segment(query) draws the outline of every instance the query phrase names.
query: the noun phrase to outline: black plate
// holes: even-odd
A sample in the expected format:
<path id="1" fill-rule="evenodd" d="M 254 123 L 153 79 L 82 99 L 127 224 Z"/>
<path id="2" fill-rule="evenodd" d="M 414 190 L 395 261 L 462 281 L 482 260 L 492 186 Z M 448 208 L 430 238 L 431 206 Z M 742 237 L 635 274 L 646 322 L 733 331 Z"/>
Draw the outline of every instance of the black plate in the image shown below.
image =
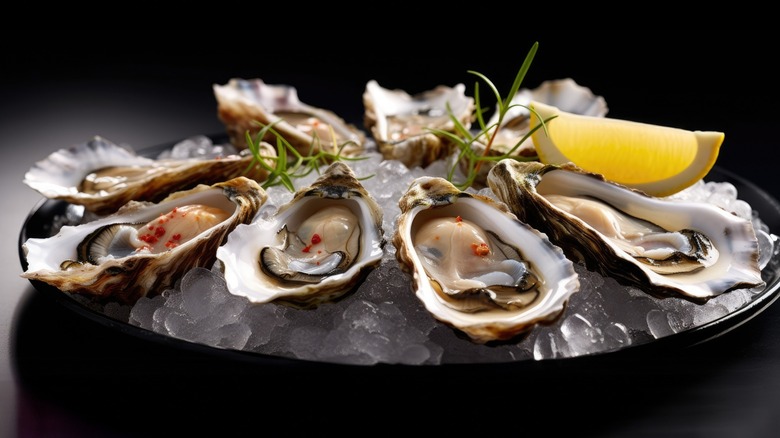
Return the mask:
<path id="1" fill-rule="evenodd" d="M 153 342 L 157 342 L 171 347 L 199 351 L 221 356 L 228 359 L 256 361 L 268 365 L 322 365 L 322 363 L 244 351 L 218 348 L 179 339 L 154 332 L 112 318 L 92 308 L 51 286 L 39 281 L 30 281 L 35 289 L 46 296 L 59 302 L 67 309 L 107 327 Z M 707 341 L 737 328 L 764 310 L 776 300 L 780 291 L 780 273 L 772 272 L 766 280 L 767 284 L 763 292 L 759 293 L 748 303 L 724 316 L 704 324 L 657 339 L 590 356 L 643 353 L 657 349 L 683 348 Z M 707 177 L 707 181 L 729 182 L 737 188 L 740 198 L 750 204 L 770 230 L 780 230 L 780 203 L 756 185 L 716 165 Z M 27 263 L 21 245 L 30 237 L 50 237 L 53 218 L 64 214 L 69 204 L 63 201 L 42 199 L 30 212 L 19 234 L 19 255 L 23 270 L 27 270 Z M 153 156 L 172 146 L 174 142 L 143 150 L 141 154 Z M 212 136 L 215 142 L 224 141 L 224 136 Z M 522 359 L 512 363 L 536 362 L 532 360 Z M 556 362 L 564 359 L 547 359 L 540 362 Z"/>

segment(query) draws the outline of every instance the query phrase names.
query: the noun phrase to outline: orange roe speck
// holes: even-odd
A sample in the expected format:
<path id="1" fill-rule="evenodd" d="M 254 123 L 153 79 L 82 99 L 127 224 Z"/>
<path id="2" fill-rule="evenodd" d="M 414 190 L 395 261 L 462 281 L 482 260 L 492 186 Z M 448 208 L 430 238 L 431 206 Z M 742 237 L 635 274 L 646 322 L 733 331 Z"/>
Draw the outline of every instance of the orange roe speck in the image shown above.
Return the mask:
<path id="1" fill-rule="evenodd" d="M 489 246 L 485 243 L 472 243 L 471 246 L 472 250 L 474 254 L 475 255 L 483 257 L 489 255 L 490 251 Z"/>

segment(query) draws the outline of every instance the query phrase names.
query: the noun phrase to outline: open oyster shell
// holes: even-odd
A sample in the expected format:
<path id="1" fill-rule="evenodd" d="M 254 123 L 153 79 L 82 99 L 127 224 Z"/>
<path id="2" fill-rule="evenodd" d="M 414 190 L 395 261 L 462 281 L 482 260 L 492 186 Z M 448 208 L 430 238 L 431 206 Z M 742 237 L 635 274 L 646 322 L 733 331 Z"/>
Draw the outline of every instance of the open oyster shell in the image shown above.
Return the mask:
<path id="1" fill-rule="evenodd" d="M 200 185 L 190 190 L 173 193 L 158 203 L 131 201 L 113 214 L 88 223 L 75 226 L 64 226 L 56 235 L 46 238 L 31 238 L 22 244 L 28 266 L 22 277 L 47 283 L 64 292 L 89 295 L 98 300 L 114 300 L 124 303 L 134 303 L 141 297 L 172 287 L 177 279 L 190 269 L 196 267 L 209 267 L 216 259 L 216 251 L 236 225 L 250 222 L 266 199 L 266 192 L 254 181 L 243 176 L 210 186 Z"/>
<path id="2" fill-rule="evenodd" d="M 334 162 L 312 185 L 298 190 L 291 201 L 280 207 L 274 216 L 268 219 L 259 218 L 250 224 L 238 226 L 229 237 L 227 243 L 218 249 L 217 256 L 222 263 L 228 289 L 232 294 L 245 297 L 254 304 L 275 301 L 302 308 L 314 307 L 325 301 L 336 299 L 346 293 L 361 280 L 366 272 L 381 261 L 385 244 L 382 225 L 382 210 L 344 162 Z"/>
<path id="3" fill-rule="evenodd" d="M 465 333 L 476 343 L 507 340 L 529 330 L 537 324 L 553 321 L 562 313 L 571 295 L 579 290 L 579 282 L 571 261 L 541 233 L 521 222 L 504 205 L 486 197 L 462 192 L 442 177 L 420 177 L 414 181 L 399 202 L 401 211 L 392 243 L 397 247 L 396 257 L 403 267 L 412 273 L 416 295 L 435 318 Z"/>
<path id="4" fill-rule="evenodd" d="M 488 176 L 488 184 L 519 218 L 544 232 L 574 260 L 582 261 L 591 269 L 657 296 L 680 296 L 695 301 L 703 301 L 733 289 L 764 287 L 759 266 L 759 245 L 751 222 L 710 204 L 651 197 L 640 191 L 607 181 L 600 175 L 586 172 L 570 163 L 559 166 L 505 159 L 496 164 Z"/>
<path id="5" fill-rule="evenodd" d="M 431 90 L 412 95 L 402 90 L 392 90 L 381 87 L 374 79 L 367 83 L 363 96 L 364 112 L 364 125 L 372 134 L 383 157 L 388 160 L 399 160 L 409 167 L 419 166 L 426 167 L 434 161 L 448 157 L 453 150 L 453 144 L 445 136 L 437 135 L 429 130 L 434 129 L 455 133 L 456 129 L 447 110 L 448 104 L 453 115 L 466 129 L 470 128 L 474 106 L 473 99 L 465 95 L 465 87 L 462 83 L 451 87 L 441 85 Z"/>
<path id="6" fill-rule="evenodd" d="M 301 154 L 305 156 L 324 150 L 336 153 L 340 147 L 342 156 L 359 156 L 364 150 L 365 134 L 330 110 L 315 107 L 300 101 L 296 88 L 286 85 L 267 85 L 260 79 L 249 80 L 234 78 L 224 85 L 214 85 L 213 89 L 218 105 L 218 117 L 224 124 L 232 144 L 240 148 L 246 148 L 246 134 L 248 130 L 253 136 L 262 128 L 258 125 L 273 125 L 273 129 L 286 140 Z M 264 140 L 276 145 L 276 136 L 269 131 Z"/>
<path id="7" fill-rule="evenodd" d="M 241 156 L 234 154 L 216 157 L 181 159 L 153 159 L 137 155 L 133 150 L 116 144 L 101 137 L 97 136 L 87 142 L 56 151 L 37 163 L 25 174 L 24 183 L 47 198 L 64 200 L 77 205 L 82 205 L 89 211 L 99 215 L 112 213 L 131 200 L 157 202 L 172 192 L 188 189 L 200 184 L 210 185 L 240 176 L 244 176 L 262 182 L 267 178 L 269 172 L 259 165 L 249 167 L 253 159 L 251 154 Z M 264 156 L 275 157 L 275 149 L 263 142 L 260 153 Z M 273 165 L 269 158 L 268 164 Z"/>
<path id="8" fill-rule="evenodd" d="M 531 137 L 521 142 L 524 136 L 530 132 L 530 113 L 527 107 L 531 101 L 540 102 L 555 106 L 563 111 L 571 113 L 596 117 L 605 117 L 608 111 L 608 107 L 604 98 L 593 93 L 589 88 L 579 85 L 571 78 L 553 80 L 546 80 L 534 89 L 522 88 L 515 94 L 510 103 L 511 107 L 506 113 L 499 126 L 498 113 L 498 106 L 486 126 L 496 126 L 489 131 L 491 135 L 497 130 L 488 155 L 496 156 L 509 154 L 513 147 L 520 144 L 510 155 L 520 157 L 536 157 L 536 151 Z M 480 173 L 476 179 L 476 186 L 484 186 L 488 172 L 492 166 L 492 162 L 483 162 L 480 168 Z M 481 141 L 475 141 L 472 145 L 472 150 L 478 155 L 483 155 L 486 147 L 484 136 Z M 464 173 L 468 172 L 469 164 L 466 160 L 462 160 L 459 164 Z"/>

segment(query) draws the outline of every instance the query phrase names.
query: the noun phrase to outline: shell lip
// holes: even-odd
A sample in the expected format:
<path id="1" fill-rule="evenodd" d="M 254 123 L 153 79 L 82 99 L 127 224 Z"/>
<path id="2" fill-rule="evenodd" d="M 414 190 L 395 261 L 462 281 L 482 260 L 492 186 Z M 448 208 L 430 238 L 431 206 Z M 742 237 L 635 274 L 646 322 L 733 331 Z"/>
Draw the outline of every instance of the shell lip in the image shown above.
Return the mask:
<path id="1" fill-rule="evenodd" d="M 499 190 L 501 198 L 505 200 L 513 210 L 539 211 L 531 216 L 531 222 L 556 237 L 567 252 L 586 262 L 588 266 L 616 279 L 624 284 L 638 287 L 658 298 L 674 296 L 701 303 L 730 290 L 765 286 L 758 263 L 758 244 L 751 222 L 739 217 L 711 204 L 695 202 L 678 202 L 650 196 L 643 192 L 608 181 L 601 175 L 587 172 L 570 163 L 563 165 L 544 165 L 540 163 L 522 163 L 512 160 L 501 160 L 490 173 L 489 180 L 492 187 L 509 186 L 509 190 Z M 711 238 L 715 247 L 721 254 L 714 266 L 690 273 L 665 275 L 653 271 L 626 252 L 601 232 L 579 217 L 557 207 L 536 190 L 548 176 L 568 193 L 575 196 L 587 196 L 599 199 L 606 197 L 606 203 L 617 208 L 621 205 L 614 197 L 622 197 L 626 201 L 621 204 L 630 207 L 626 214 L 653 222 L 647 215 L 655 215 L 657 211 L 666 211 L 664 215 L 654 217 L 660 227 L 667 229 L 693 228 Z M 586 240 L 600 243 L 601 256 L 594 255 L 596 248 L 567 236 L 573 233 L 570 226 L 590 237 Z M 538 214 L 555 217 L 555 220 L 539 220 Z M 516 191 L 523 194 L 515 195 L 509 192 Z M 744 239 L 743 243 L 731 239 Z M 548 184 L 547 191 L 553 190 Z"/>
<path id="2" fill-rule="evenodd" d="M 531 329 L 537 324 L 559 318 L 571 295 L 579 290 L 580 284 L 572 263 L 564 255 L 562 250 L 550 242 L 546 235 L 521 222 L 501 204 L 491 199 L 462 192 L 441 178 L 422 177 L 415 181 L 399 203 L 402 210 L 393 240 L 397 248 L 396 257 L 407 272 L 411 270 L 416 295 L 435 318 L 465 333 L 476 343 L 507 340 Z M 472 220 L 483 229 L 493 231 L 508 244 L 514 246 L 531 265 L 534 273 L 544 280 L 540 284 L 538 301 L 518 309 L 506 310 L 494 310 L 472 313 L 450 306 L 431 285 L 430 275 L 423 265 L 421 257 L 414 246 L 412 234 L 417 220 L 431 216 L 439 217 L 457 214 L 458 218 Z M 436 200 L 439 204 L 427 200 L 426 195 Z"/>

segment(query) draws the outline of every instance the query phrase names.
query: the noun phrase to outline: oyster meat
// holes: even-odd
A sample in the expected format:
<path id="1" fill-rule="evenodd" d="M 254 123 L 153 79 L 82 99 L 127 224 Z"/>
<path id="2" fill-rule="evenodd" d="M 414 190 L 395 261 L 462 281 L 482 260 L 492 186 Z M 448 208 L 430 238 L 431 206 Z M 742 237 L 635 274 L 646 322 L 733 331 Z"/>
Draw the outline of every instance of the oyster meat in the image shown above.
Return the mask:
<path id="1" fill-rule="evenodd" d="M 240 148 L 246 148 L 246 132 L 256 135 L 261 128 L 258 124 L 265 126 L 273 124 L 273 129 L 301 154 L 305 156 L 324 150 L 336 153 L 340 147 L 342 156 L 359 156 L 364 150 L 365 134 L 332 111 L 306 104 L 300 101 L 296 88 L 286 85 L 269 85 L 260 79 L 247 80 L 235 78 L 223 85 L 214 85 L 213 89 L 218 105 L 218 116 L 225 126 L 232 144 Z M 276 145 L 276 136 L 268 131 L 264 140 Z"/>
<path id="2" fill-rule="evenodd" d="M 606 116 L 608 109 L 605 99 L 601 96 L 595 95 L 589 88 L 579 85 L 571 78 L 544 81 L 535 89 L 521 88 L 512 99 L 503 119 L 499 121 L 498 105 L 486 126 L 493 127 L 487 132 L 491 135 L 495 135 L 488 155 L 496 156 L 509 154 L 520 157 L 536 157 L 536 151 L 532 140 L 530 136 L 523 141 L 523 137 L 531 131 L 529 107 L 530 101 L 545 103 L 570 113 L 598 117 Z M 477 186 L 485 186 L 487 174 L 492 166 L 493 162 L 483 162 L 480 168 L 480 172 L 476 179 Z M 476 155 L 483 155 L 486 147 L 486 140 L 483 136 L 471 144 Z M 468 172 L 469 166 L 468 160 L 464 159 L 459 164 L 464 173 Z"/>
<path id="3" fill-rule="evenodd" d="M 412 274 L 416 295 L 433 317 L 465 333 L 476 343 L 507 340 L 529 330 L 538 323 L 551 322 L 562 313 L 571 295 L 579 290 L 579 282 L 571 261 L 541 233 L 521 222 L 502 204 L 487 197 L 460 191 L 445 179 L 437 177 L 420 177 L 414 181 L 399 202 L 401 211 L 393 239 L 397 258 L 403 267 Z"/>
<path id="4" fill-rule="evenodd" d="M 759 245 L 751 222 L 711 204 L 651 197 L 642 192 L 608 181 L 600 175 L 586 172 L 572 164 L 554 165 L 505 159 L 496 164 L 489 174 L 488 183 L 493 191 L 522 220 L 544 232 L 573 259 L 584 263 L 591 269 L 660 297 L 677 296 L 700 302 L 734 289 L 764 287 L 759 266 Z"/>
<path id="5" fill-rule="evenodd" d="M 111 300 L 131 304 L 142 297 L 161 292 L 172 285 L 188 270 L 195 267 L 209 267 L 216 259 L 216 251 L 236 225 L 250 222 L 266 199 L 266 194 L 256 181 L 242 176 L 210 186 L 200 185 L 190 190 L 173 193 L 158 203 L 131 201 L 113 214 L 81 225 L 63 227 L 56 235 L 46 238 L 29 238 L 23 244 L 27 267 L 22 277 L 47 283 L 64 292 L 87 295 L 99 300 Z"/>
<path id="6" fill-rule="evenodd" d="M 85 143 L 56 151 L 43 160 L 39 161 L 25 174 L 24 183 L 49 199 L 57 199 L 84 206 L 86 210 L 101 215 L 112 213 L 131 200 L 157 202 L 169 193 L 188 189 L 200 184 L 210 185 L 240 176 L 244 176 L 262 182 L 268 177 L 268 171 L 260 165 L 250 166 L 254 158 L 251 154 L 243 155 L 233 154 L 182 159 L 178 158 L 153 159 L 138 155 L 132 150 L 98 136 Z M 260 153 L 264 156 L 275 157 L 275 149 L 263 142 Z M 268 164 L 273 165 L 269 158 Z"/>
<path id="7" fill-rule="evenodd" d="M 388 160 L 399 160 L 409 167 L 419 166 L 426 167 L 434 161 L 445 158 L 453 152 L 454 145 L 447 137 L 430 131 L 437 130 L 456 133 L 456 128 L 447 109 L 448 104 L 452 114 L 466 129 L 470 128 L 474 106 L 473 99 L 465 95 L 465 87 L 462 83 L 451 87 L 441 85 L 431 90 L 412 95 L 402 90 L 392 90 L 381 87 L 374 79 L 367 83 L 363 96 L 365 128 L 369 130 L 374 138 L 383 157 Z"/>
<path id="8" fill-rule="evenodd" d="M 249 225 L 239 225 L 229 237 L 227 243 L 218 249 L 217 256 L 222 263 L 228 290 L 235 295 L 242 296 L 255 303 L 277 301 L 296 307 L 315 307 L 323 302 L 341 297 L 360 281 L 366 272 L 381 261 L 385 244 L 382 222 L 382 210 L 371 195 L 362 186 L 349 166 L 342 162 L 334 162 L 312 185 L 298 190 L 291 201 L 279 208 L 275 215 L 267 219 L 259 218 Z"/>

